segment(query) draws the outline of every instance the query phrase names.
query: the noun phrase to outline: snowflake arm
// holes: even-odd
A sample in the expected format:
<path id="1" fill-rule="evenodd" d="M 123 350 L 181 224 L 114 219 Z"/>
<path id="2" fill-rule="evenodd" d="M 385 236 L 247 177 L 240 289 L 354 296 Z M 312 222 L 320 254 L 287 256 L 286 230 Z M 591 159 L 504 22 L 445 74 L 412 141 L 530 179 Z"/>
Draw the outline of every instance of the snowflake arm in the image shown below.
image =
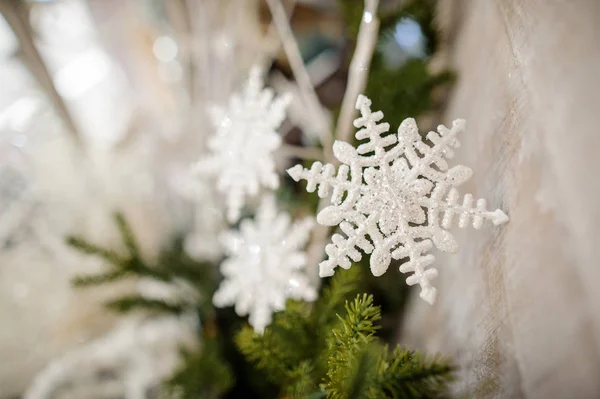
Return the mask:
<path id="1" fill-rule="evenodd" d="M 273 313 L 284 309 L 287 298 L 311 301 L 316 298 L 316 290 L 310 283 L 304 271 L 307 259 L 303 250 L 314 223 L 310 218 L 293 223 L 287 213 L 277 211 L 274 198 L 269 196 L 263 199 L 254 220 L 246 219 L 241 222 L 239 230 L 230 230 L 221 237 L 228 256 L 220 267 L 224 278 L 213 298 L 213 303 L 218 307 L 234 305 L 236 313 L 241 316 L 249 315 L 249 322 L 257 332 L 262 333 L 265 327 L 270 324 Z"/>
<path id="2" fill-rule="evenodd" d="M 331 205 L 320 211 L 316 218 L 321 225 L 332 226 L 339 225 L 342 234 L 334 234 L 325 249 L 328 258 L 320 264 L 320 276 L 331 276 L 338 266 L 346 269 L 362 259 L 362 253 L 371 254 L 370 267 L 373 275 L 380 276 L 386 272 L 392 259 L 407 259 L 400 267 L 400 272 L 409 273 L 407 284 L 421 286 L 421 297 L 431 304 L 435 301 L 436 291 L 431 282 L 438 274 L 437 269 L 430 267 L 436 258 L 428 253 L 434 246 L 443 252 L 458 252 L 458 244 L 448 230 L 457 217 L 459 227 L 465 227 L 470 220 L 474 228 L 480 229 L 486 219 L 497 225 L 509 221 L 502 210 L 488 211 L 485 199 L 473 200 L 472 194 L 466 194 L 460 204 L 456 187 L 468 180 L 472 174 L 471 168 L 460 165 L 449 168 L 448 160 L 453 158 L 455 148 L 459 147 L 458 135 L 465 129 L 465 120 L 453 121 L 452 127 L 439 126 L 436 132 L 429 132 L 426 137 L 428 142 L 423 141 L 414 120 L 410 118 L 403 121 L 396 134 L 389 134 L 389 124 L 380 122 L 383 118 L 382 111 L 372 112 L 370 99 L 360 95 L 355 106 L 362 113 L 353 123 L 358 130 L 354 136 L 362 142 L 355 148 L 349 144 L 338 141 L 333 144 L 334 156 L 342 163 L 336 172 L 334 165 L 315 162 L 309 170 L 297 165 L 287 171 L 295 181 L 307 180 L 307 191 L 312 192 L 318 188 L 318 195 L 323 199 L 331 194 Z"/>
<path id="3" fill-rule="evenodd" d="M 238 220 L 247 197 L 257 195 L 262 187 L 273 189 L 278 188 L 279 180 L 275 168 L 273 152 L 281 146 L 281 139 L 276 130 L 285 118 L 285 111 L 291 100 L 291 96 L 285 95 L 275 98 L 273 91 L 269 89 L 264 89 L 260 69 L 253 68 L 246 86 L 242 92 L 232 95 L 227 108 L 213 107 L 209 113 L 211 120 L 217 131 L 208 144 L 210 155 L 196 163 L 193 169 L 196 174 L 209 177 L 216 178 L 217 188 L 225 197 L 228 221 L 233 222 Z"/>

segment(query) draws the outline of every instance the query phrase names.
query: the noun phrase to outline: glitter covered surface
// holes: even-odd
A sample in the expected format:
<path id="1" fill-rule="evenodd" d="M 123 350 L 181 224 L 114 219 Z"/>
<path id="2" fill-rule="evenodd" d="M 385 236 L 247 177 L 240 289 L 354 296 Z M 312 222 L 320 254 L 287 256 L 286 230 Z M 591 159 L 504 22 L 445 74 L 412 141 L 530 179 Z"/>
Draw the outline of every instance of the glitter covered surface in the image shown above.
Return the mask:
<path id="1" fill-rule="evenodd" d="M 220 265 L 224 279 L 213 298 L 213 303 L 218 307 L 234 305 L 236 313 L 241 316 L 250 315 L 249 322 L 257 332 L 262 333 L 265 327 L 270 324 L 273 312 L 285 309 L 285 303 L 288 298 L 311 301 L 315 299 L 317 294 L 315 288 L 311 286 L 303 270 L 306 264 L 306 256 L 302 249 L 306 243 L 314 222 L 308 218 L 292 224 L 288 213 L 278 213 L 273 196 L 267 196 L 263 200 L 254 219 L 244 219 L 240 224 L 239 230 L 231 230 L 221 236 L 228 258 Z"/>
<path id="2" fill-rule="evenodd" d="M 323 199 L 331 194 L 331 205 L 321 210 L 317 217 L 318 223 L 328 226 L 339 226 L 344 235 L 334 234 L 331 243 L 326 246 L 327 260 L 320 263 L 320 277 L 332 276 L 337 266 L 347 269 L 362 259 L 362 252 L 371 254 L 370 265 L 373 275 L 380 276 L 386 272 L 392 259 L 407 259 L 400 267 L 402 273 L 413 273 L 406 279 L 408 285 L 421 285 L 421 299 L 434 304 L 437 292 L 430 282 L 439 272 L 431 266 L 436 258 L 427 252 L 434 246 L 445 252 L 455 253 L 460 248 L 448 229 L 457 217 L 459 227 L 464 227 L 470 222 L 478 230 L 486 219 L 497 225 L 509 221 L 502 210 L 487 211 L 485 198 L 474 202 L 472 194 L 465 194 L 461 202 L 456 187 L 468 180 L 472 174 L 471 168 L 460 165 L 449 168 L 447 160 L 453 157 L 453 148 L 459 147 L 458 134 L 464 130 L 465 120 L 456 120 L 450 129 L 440 125 L 437 132 L 429 132 L 426 137 L 429 144 L 423 141 L 413 118 L 404 120 L 398 130 L 398 134 L 387 134 L 390 124 L 378 122 L 385 116 L 380 111 L 371 112 L 371 100 L 361 95 L 357 98 L 356 107 L 362 115 L 354 121 L 354 126 L 359 129 L 354 136 L 362 142 L 355 148 L 346 142 L 336 141 L 333 148 L 335 157 L 343 164 L 336 171 L 334 165 L 315 162 L 309 170 L 297 165 L 287 171 L 295 181 L 307 180 L 307 191 L 312 192 L 318 188 L 318 195 Z"/>
<path id="3" fill-rule="evenodd" d="M 194 165 L 194 172 L 201 176 L 216 178 L 217 189 L 226 198 L 227 218 L 231 223 L 238 220 L 247 197 L 257 195 L 262 187 L 272 189 L 278 188 L 279 180 L 275 168 L 274 151 L 280 147 L 281 139 L 276 130 L 285 118 L 285 110 L 291 100 L 291 96 L 285 95 L 275 98 L 272 89 L 263 89 L 263 81 L 260 69 L 253 68 L 245 88 L 242 92 L 233 94 L 226 109 L 215 107 L 211 108 L 210 117 L 217 131 L 208 144 L 211 154 Z"/>

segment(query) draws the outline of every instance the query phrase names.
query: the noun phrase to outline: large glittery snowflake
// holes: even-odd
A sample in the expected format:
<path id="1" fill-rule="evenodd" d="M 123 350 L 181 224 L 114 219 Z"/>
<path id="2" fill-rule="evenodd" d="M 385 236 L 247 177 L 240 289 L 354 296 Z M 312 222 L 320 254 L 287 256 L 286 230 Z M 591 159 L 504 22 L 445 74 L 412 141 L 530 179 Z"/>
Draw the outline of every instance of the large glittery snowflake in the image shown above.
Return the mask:
<path id="1" fill-rule="evenodd" d="M 318 223 L 328 226 L 338 225 L 345 236 L 335 233 L 325 250 L 329 258 L 320 263 L 320 276 L 324 277 L 332 275 L 336 266 L 349 269 L 352 261 L 359 262 L 363 256 L 359 250 L 371 254 L 370 267 L 373 275 L 379 276 L 386 272 L 392 259 L 408 259 L 400 267 L 401 273 L 413 272 L 406 280 L 409 285 L 420 284 L 421 290 L 420 297 L 430 303 L 435 302 L 436 292 L 430 281 L 439 274 L 436 268 L 428 268 L 436 258 L 427 252 L 435 245 L 441 251 L 453 253 L 458 250 L 458 244 L 448 230 L 457 216 L 459 227 L 465 227 L 469 221 L 478 230 L 486 218 L 497 225 L 509 220 L 502 210 L 486 211 L 486 199 L 479 199 L 473 205 L 473 196 L 467 193 L 459 203 L 459 194 L 455 187 L 467 181 L 473 175 L 470 168 L 460 165 L 449 168 L 446 160 L 454 157 L 453 149 L 460 146 L 457 136 L 465 127 L 465 120 L 455 120 L 451 128 L 439 126 L 437 132 L 429 132 L 426 137 L 429 143 L 423 142 L 413 118 L 404 120 L 398 130 L 398 134 L 386 134 L 390 127 L 388 123 L 378 123 L 384 116 L 381 111 L 371 112 L 371 100 L 362 95 L 357 98 L 356 107 L 362 115 L 354 121 L 355 128 L 361 128 L 354 136 L 363 142 L 356 148 L 346 142 L 336 141 L 333 148 L 335 156 L 342 164 L 336 173 L 334 165 L 315 162 L 309 170 L 297 165 L 287 171 L 294 180 L 307 179 L 307 191 L 312 192 L 319 186 L 318 195 L 324 199 L 332 190 L 331 205 L 323 209 L 317 216 Z"/>
<path id="2" fill-rule="evenodd" d="M 265 327 L 271 323 L 272 313 L 285 309 L 285 303 L 288 298 L 310 301 L 316 299 L 316 292 L 303 270 L 307 260 L 303 250 L 314 222 L 308 218 L 292 224 L 288 213 L 277 213 L 274 197 L 269 196 L 264 198 L 257 212 L 255 220 L 247 219 L 242 220 L 239 230 L 231 230 L 223 235 L 222 240 L 228 256 L 220 266 L 224 279 L 213 298 L 213 303 L 218 307 L 234 305 L 236 313 L 241 316 L 250 315 L 249 322 L 257 332 L 262 333 Z"/>
<path id="3" fill-rule="evenodd" d="M 217 189 L 226 197 L 227 219 L 231 222 L 237 221 L 248 196 L 256 196 L 262 187 L 273 189 L 278 187 L 279 179 L 275 169 L 274 152 L 281 144 L 281 139 L 276 130 L 285 118 L 285 109 L 291 100 L 290 96 L 285 95 L 275 98 L 272 89 L 263 89 L 263 82 L 260 69 L 254 67 L 244 90 L 240 93 L 233 94 L 226 109 L 215 107 L 210 110 L 210 117 L 217 130 L 216 134 L 210 139 L 208 144 L 211 154 L 205 159 L 199 161 L 194 167 L 194 171 L 201 175 L 217 178 Z"/>

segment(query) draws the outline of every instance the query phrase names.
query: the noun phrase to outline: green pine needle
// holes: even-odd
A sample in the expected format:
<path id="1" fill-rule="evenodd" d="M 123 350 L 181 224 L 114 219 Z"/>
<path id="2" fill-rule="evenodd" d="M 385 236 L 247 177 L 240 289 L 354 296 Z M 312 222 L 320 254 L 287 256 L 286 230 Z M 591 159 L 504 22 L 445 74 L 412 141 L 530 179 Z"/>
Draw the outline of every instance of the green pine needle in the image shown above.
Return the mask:
<path id="1" fill-rule="evenodd" d="M 288 387 L 285 390 L 286 397 L 297 398 L 305 398 L 315 394 L 321 393 L 314 375 L 315 371 L 313 364 L 309 359 L 301 362 L 298 366 L 293 369 L 288 373 L 289 383 Z"/>
<path id="2" fill-rule="evenodd" d="M 346 303 L 350 295 L 356 294 L 362 283 L 363 275 L 362 270 L 358 267 L 353 267 L 347 270 L 338 270 L 331 279 L 330 283 L 323 288 L 323 291 L 315 306 L 314 317 L 316 318 L 315 323 L 320 333 L 332 330 L 333 326 L 337 324 L 338 320 L 336 315 L 343 312 Z"/>
<path id="3" fill-rule="evenodd" d="M 262 335 L 258 334 L 249 326 L 245 326 L 238 333 L 235 338 L 235 342 L 239 350 L 258 369 L 272 382 L 278 384 L 283 384 L 289 381 L 293 369 L 298 364 L 299 356 L 294 342 L 283 339 L 281 335 L 273 331 L 272 327 L 267 328 Z"/>
<path id="4" fill-rule="evenodd" d="M 226 392 L 233 386 L 235 379 L 232 369 L 222 356 L 218 343 L 212 339 L 207 342 L 204 342 L 201 349 L 190 353 L 183 352 L 183 360 L 180 366 L 170 379 L 165 383 L 164 388 L 167 392 L 174 393 L 173 397 L 180 399 L 214 398 Z"/>
<path id="5" fill-rule="evenodd" d="M 340 317 L 340 323 L 329 342 L 329 368 L 323 386 L 327 393 L 327 397 L 336 399 L 357 398 L 379 399 L 388 398 L 426 398 L 438 396 L 446 392 L 448 385 L 453 379 L 454 367 L 448 359 L 436 357 L 428 358 L 417 352 L 398 347 L 391 353 L 379 341 L 375 336 L 378 327 L 374 323 L 380 319 L 380 308 L 373 305 L 372 296 L 364 294 L 345 306 L 348 314 L 344 318 Z"/>
<path id="6" fill-rule="evenodd" d="M 116 212 L 114 215 L 115 221 L 121 235 L 123 242 L 128 250 L 129 254 L 132 258 L 138 258 L 140 253 L 138 246 L 135 240 L 133 232 L 129 224 L 122 213 Z"/>
<path id="7" fill-rule="evenodd" d="M 376 356 L 375 349 L 371 344 L 374 339 L 374 335 L 379 326 L 373 324 L 381 318 L 379 307 L 373 305 L 373 296 L 364 294 L 356 297 L 353 302 L 345 304 L 347 314 L 345 318 L 338 316 L 340 321 L 329 341 L 329 352 L 328 371 L 323 385 L 327 392 L 327 397 L 336 399 L 355 398 L 365 397 L 371 379 L 371 375 L 376 365 Z"/>
<path id="8" fill-rule="evenodd" d="M 82 287 L 99 285 L 108 283 L 118 281 L 127 276 L 127 272 L 123 270 L 112 270 L 103 274 L 93 275 L 85 275 L 77 276 L 72 279 L 72 284 L 77 287 Z"/>
<path id="9" fill-rule="evenodd" d="M 448 384 L 454 380 L 455 367 L 448 359 L 437 356 L 429 358 L 418 352 L 408 350 L 397 346 L 391 354 L 385 351 L 379 362 L 376 388 L 378 392 L 388 395 L 376 397 L 413 398 L 427 398 L 436 397 L 447 391 Z"/>
<path id="10" fill-rule="evenodd" d="M 108 250 L 95 245 L 79 237 L 74 236 L 70 236 L 66 238 L 66 243 L 73 248 L 87 255 L 93 255 L 102 258 L 108 262 L 114 265 L 119 265 L 124 261 L 114 251 Z"/>
<path id="11" fill-rule="evenodd" d="M 105 305 L 110 309 L 122 313 L 126 313 L 137 310 L 145 310 L 164 313 L 180 314 L 190 307 L 188 304 L 175 304 L 160 300 L 147 298 L 140 295 L 130 295 L 108 301 Z"/>

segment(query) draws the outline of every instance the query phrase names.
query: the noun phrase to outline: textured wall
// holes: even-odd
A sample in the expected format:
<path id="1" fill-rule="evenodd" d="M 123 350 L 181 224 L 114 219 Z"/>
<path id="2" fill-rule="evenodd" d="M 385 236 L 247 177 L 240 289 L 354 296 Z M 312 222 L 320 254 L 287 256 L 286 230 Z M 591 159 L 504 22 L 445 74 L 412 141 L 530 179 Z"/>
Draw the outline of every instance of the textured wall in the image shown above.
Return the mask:
<path id="1" fill-rule="evenodd" d="M 468 120 L 457 162 L 474 167 L 474 177 L 461 191 L 487 198 L 490 208 L 499 207 L 507 211 L 511 219 L 509 224 L 499 227 L 489 226 L 477 232 L 471 229 L 456 231 L 462 252 L 453 256 L 439 255 L 438 303 L 432 307 L 414 299 L 405 327 L 405 342 L 455 356 L 461 368 L 457 392 L 473 393 L 475 397 L 548 398 L 600 398 L 600 248 L 600 2 L 595 0 L 490 0 L 440 1 L 439 19 L 446 36 L 448 61 L 458 72 L 459 78 L 444 118 L 444 124 L 460 117 Z"/>

